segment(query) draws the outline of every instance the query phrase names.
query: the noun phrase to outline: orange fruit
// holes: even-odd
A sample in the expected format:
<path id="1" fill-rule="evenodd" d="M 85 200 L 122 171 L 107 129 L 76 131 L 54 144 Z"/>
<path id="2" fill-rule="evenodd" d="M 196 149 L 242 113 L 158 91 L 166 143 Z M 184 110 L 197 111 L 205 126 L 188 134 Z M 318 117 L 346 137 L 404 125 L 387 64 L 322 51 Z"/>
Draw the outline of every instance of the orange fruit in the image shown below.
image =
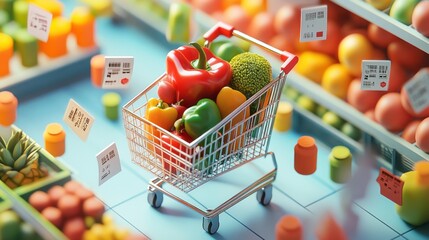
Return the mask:
<path id="1" fill-rule="evenodd" d="M 390 75 L 389 82 L 388 91 L 391 92 L 400 92 L 402 87 L 408 80 L 408 75 L 406 69 L 395 61 L 391 61 Z"/>
<path id="2" fill-rule="evenodd" d="M 403 66 L 408 69 L 414 72 L 418 71 L 420 68 L 424 67 L 429 66 L 429 54 L 402 40 L 392 42 L 388 45 L 387 52 L 388 56 L 390 60 L 395 61 Z"/>
<path id="3" fill-rule="evenodd" d="M 394 132 L 399 132 L 403 130 L 414 118 L 405 110 L 401 104 L 400 94 L 395 92 L 391 92 L 382 96 L 378 102 L 375 108 L 375 119 L 384 127 L 388 130 Z"/>
<path id="4" fill-rule="evenodd" d="M 273 25 L 274 20 L 274 16 L 271 13 L 267 12 L 260 12 L 255 15 L 250 22 L 247 33 L 251 36 L 255 38 L 264 42 L 268 42 L 276 33 L 276 32 Z"/>
<path id="5" fill-rule="evenodd" d="M 192 0 L 192 5 L 196 8 L 202 10 L 202 11 L 207 13 L 210 14 L 214 13 L 218 11 L 221 11 L 221 1 L 217 0 Z"/>
<path id="6" fill-rule="evenodd" d="M 422 121 L 419 125 L 416 130 L 416 134 L 415 136 L 416 140 L 416 144 L 419 148 L 425 152 L 429 153 L 429 117 L 422 120 Z"/>
<path id="7" fill-rule="evenodd" d="M 413 120 L 407 125 L 401 134 L 401 137 L 410 143 L 414 143 L 416 141 L 415 138 L 416 131 L 418 126 L 421 122 L 421 120 Z"/>
<path id="8" fill-rule="evenodd" d="M 283 34 L 291 40 L 296 39 L 297 35 L 299 38 L 300 32 L 301 9 L 298 7 L 294 5 L 290 4 L 284 4 L 282 7 L 277 10 L 274 16 L 274 27 L 277 32 L 278 33 Z"/>
<path id="9" fill-rule="evenodd" d="M 346 67 L 341 64 L 337 63 L 332 65 L 328 67 L 324 73 L 322 78 L 321 85 L 325 90 L 341 99 L 346 99 L 349 86 L 352 80 L 352 77 Z"/>
<path id="10" fill-rule="evenodd" d="M 371 43 L 366 36 L 358 33 L 353 33 L 343 38 L 339 45 L 338 52 L 338 56 L 339 62 L 345 66 L 350 72 L 353 76 L 360 77 L 361 73 L 361 64 L 362 60 L 366 60 L 371 59 L 373 52 L 373 47 Z"/>
<path id="11" fill-rule="evenodd" d="M 341 42 L 343 35 L 342 37 L 341 29 L 338 23 L 333 21 L 328 20 L 327 25 L 327 36 L 326 40 L 320 41 L 313 41 L 309 42 L 309 45 L 312 50 L 327 54 L 337 59 L 337 55 L 339 43 Z"/>
<path id="12" fill-rule="evenodd" d="M 348 103 L 354 107 L 359 111 L 364 113 L 372 109 L 374 109 L 378 101 L 385 92 L 379 91 L 374 91 L 362 90 L 361 87 L 361 80 L 359 79 L 354 79 L 350 84 L 348 90 L 346 99 Z"/>
<path id="13" fill-rule="evenodd" d="M 267 0 L 241 0 L 241 5 L 246 12 L 251 16 L 256 16 L 258 13 L 265 12 L 267 8 Z"/>
<path id="14" fill-rule="evenodd" d="M 268 42 L 268 44 L 280 50 L 285 51 L 296 54 L 297 52 L 294 43 L 287 38 L 287 37 L 282 34 L 276 34 L 275 36 L 271 38 Z"/>
<path id="15" fill-rule="evenodd" d="M 387 48 L 390 43 L 394 41 L 397 41 L 398 39 L 396 36 L 385 30 L 379 26 L 373 23 L 370 23 L 367 29 L 367 33 L 368 37 L 374 45 L 379 46 L 377 47 Z"/>
<path id="16" fill-rule="evenodd" d="M 297 64 L 294 69 L 298 73 L 311 80 L 319 84 L 320 84 L 322 80 L 323 74 L 328 67 L 337 62 L 333 58 L 326 54 L 310 51 L 303 51 L 299 56 L 299 60 Z"/>
<path id="17" fill-rule="evenodd" d="M 244 10 L 240 5 L 232 5 L 225 9 L 223 16 L 224 14 L 224 21 L 232 26 L 236 29 L 240 31 L 246 32 L 247 28 L 248 25 L 251 19 L 251 18 Z"/>
<path id="18" fill-rule="evenodd" d="M 223 10 L 224 10 L 231 6 L 236 4 L 240 4 L 241 0 L 221 0 L 221 6 Z"/>

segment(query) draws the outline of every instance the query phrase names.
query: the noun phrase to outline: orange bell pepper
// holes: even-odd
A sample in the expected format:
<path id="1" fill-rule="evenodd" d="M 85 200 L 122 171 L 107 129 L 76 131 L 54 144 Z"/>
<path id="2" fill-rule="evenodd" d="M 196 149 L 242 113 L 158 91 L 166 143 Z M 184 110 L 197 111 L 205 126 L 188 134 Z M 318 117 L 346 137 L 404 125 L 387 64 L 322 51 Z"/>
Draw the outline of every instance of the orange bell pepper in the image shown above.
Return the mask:
<path id="1" fill-rule="evenodd" d="M 246 119 L 248 119 L 250 115 L 250 108 L 248 105 L 246 108 L 239 112 L 236 116 L 232 118 L 230 122 L 226 124 L 224 131 L 225 136 L 224 143 L 228 144 L 228 153 L 232 153 L 237 151 L 243 147 L 245 142 L 245 133 L 247 129 Z M 226 117 L 243 104 L 247 99 L 245 95 L 239 91 L 226 86 L 222 88 L 218 94 L 216 99 L 216 103 L 220 111 L 222 119 Z"/>
<path id="2" fill-rule="evenodd" d="M 166 103 L 161 100 L 155 98 L 151 98 L 148 102 L 146 108 L 145 114 L 145 118 L 155 125 L 166 130 L 170 131 L 174 126 L 174 122 L 177 120 L 178 114 L 177 110 L 173 107 L 171 107 Z M 159 155 L 160 155 L 160 141 L 161 133 L 156 127 L 152 125 L 146 124 L 145 127 L 145 135 L 149 142 L 147 145 L 147 149 Z"/>

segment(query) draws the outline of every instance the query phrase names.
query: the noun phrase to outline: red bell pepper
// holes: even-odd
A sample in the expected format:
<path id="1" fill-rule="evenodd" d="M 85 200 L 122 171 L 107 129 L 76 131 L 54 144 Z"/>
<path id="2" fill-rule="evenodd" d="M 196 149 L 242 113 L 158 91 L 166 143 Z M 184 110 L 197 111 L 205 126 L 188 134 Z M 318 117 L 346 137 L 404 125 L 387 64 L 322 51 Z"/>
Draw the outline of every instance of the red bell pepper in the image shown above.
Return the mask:
<path id="1" fill-rule="evenodd" d="M 201 98 L 208 98 L 215 100 L 218 93 L 223 87 L 228 85 L 232 76 L 231 68 L 228 62 L 216 57 L 208 48 L 202 47 L 196 43 L 191 43 L 191 46 L 182 46 L 175 50 L 169 52 L 167 56 L 166 65 L 167 77 L 162 80 L 167 82 L 161 82 L 158 90 L 158 94 L 161 99 L 172 99 L 170 94 L 174 89 L 176 94 L 174 102 L 182 101 L 182 106 L 189 107 L 195 105 Z"/>
<path id="2" fill-rule="evenodd" d="M 170 173 L 174 175 L 177 171 L 177 166 L 184 168 L 185 164 L 182 162 L 187 159 L 187 154 L 192 155 L 192 152 L 185 154 L 187 148 L 174 138 L 170 138 L 170 136 L 163 134 L 161 137 L 161 145 L 163 149 L 162 151 L 163 167 L 165 171 Z M 173 134 L 179 138 L 187 142 L 192 142 L 193 140 L 182 128 L 181 130 L 177 129 L 173 131 Z M 189 157 L 189 161 L 191 161 L 191 157 Z"/>

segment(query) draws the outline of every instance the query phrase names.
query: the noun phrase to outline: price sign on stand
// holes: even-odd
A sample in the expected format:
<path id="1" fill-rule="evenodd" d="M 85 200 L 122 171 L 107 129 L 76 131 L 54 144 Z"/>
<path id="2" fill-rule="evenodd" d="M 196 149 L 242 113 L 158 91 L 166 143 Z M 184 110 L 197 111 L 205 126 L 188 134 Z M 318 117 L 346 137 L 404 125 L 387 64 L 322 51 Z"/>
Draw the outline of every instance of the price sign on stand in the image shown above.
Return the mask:
<path id="1" fill-rule="evenodd" d="M 320 5 L 322 6 L 310 7 L 301 9 L 301 22 L 300 41 L 305 42 L 319 40 L 325 40 L 327 37 L 327 5 Z"/>
<path id="2" fill-rule="evenodd" d="M 120 89 L 127 88 L 131 79 L 134 61 L 134 57 L 128 56 L 114 57 L 106 56 L 105 61 L 104 76 L 102 84 L 102 88 L 107 89 Z"/>
<path id="3" fill-rule="evenodd" d="M 33 4 L 29 4 L 28 14 L 27 19 L 27 29 L 28 33 L 29 33 L 38 39 L 44 42 L 47 42 L 49 34 L 50 27 L 52 20 L 52 14 L 44 9 L 40 8 Z"/>
<path id="4" fill-rule="evenodd" d="M 409 81 L 404 85 L 406 91 L 412 107 L 415 112 L 419 113 L 428 107 L 429 107 L 429 71 L 425 70 L 421 70 Z"/>
<path id="5" fill-rule="evenodd" d="M 94 118 L 84 109 L 76 102 L 72 99 L 70 99 L 63 118 L 64 122 L 85 142 L 87 138 L 94 121 Z"/>
<path id="6" fill-rule="evenodd" d="M 121 171 L 120 159 L 119 156 L 117 148 L 115 143 L 113 143 L 110 145 L 99 153 L 98 153 L 96 157 L 98 162 L 99 172 L 99 185 L 103 184 L 105 182 Z"/>
<path id="7" fill-rule="evenodd" d="M 380 187 L 380 192 L 381 194 L 389 199 L 399 205 L 402 205 L 402 192 L 404 183 L 401 179 L 390 172 L 384 168 L 381 167 L 379 171 L 379 177 L 378 175 L 377 182 L 379 183 Z"/>
<path id="8" fill-rule="evenodd" d="M 387 91 L 389 86 L 390 72 L 391 64 L 390 60 L 363 60 L 362 63 L 361 87 L 362 90 L 385 91 Z"/>

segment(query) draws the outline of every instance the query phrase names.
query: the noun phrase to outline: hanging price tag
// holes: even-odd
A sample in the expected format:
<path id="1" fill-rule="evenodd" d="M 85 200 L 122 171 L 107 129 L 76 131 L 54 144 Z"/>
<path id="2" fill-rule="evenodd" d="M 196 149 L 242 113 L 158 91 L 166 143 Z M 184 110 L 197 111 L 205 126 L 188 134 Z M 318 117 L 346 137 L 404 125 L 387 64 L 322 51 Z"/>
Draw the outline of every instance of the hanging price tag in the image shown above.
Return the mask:
<path id="1" fill-rule="evenodd" d="M 85 142 L 87 138 L 94 121 L 94 118 L 85 110 L 77 103 L 72 99 L 70 99 L 63 118 L 64 122 Z"/>
<path id="2" fill-rule="evenodd" d="M 429 71 L 427 70 L 421 70 L 409 81 L 404 85 L 406 91 L 412 107 L 415 112 L 419 113 L 428 107 L 429 107 Z"/>
<path id="3" fill-rule="evenodd" d="M 389 199 L 399 205 L 402 205 L 402 191 L 404 183 L 401 179 L 390 172 L 384 168 L 381 167 L 379 171 L 379 177 L 378 175 L 377 182 L 379 183 L 380 187 L 380 192 L 381 194 Z"/>
<path id="4" fill-rule="evenodd" d="M 320 5 L 322 6 L 310 7 L 301 9 L 301 22 L 300 41 L 305 42 L 317 40 L 325 40 L 327 36 L 327 5 Z"/>
<path id="5" fill-rule="evenodd" d="M 107 147 L 99 153 L 98 153 L 96 157 L 98 162 L 99 172 L 99 185 L 103 184 L 105 182 L 121 171 L 120 159 L 119 156 L 117 148 L 115 143 L 113 143 Z"/>
<path id="6" fill-rule="evenodd" d="M 27 20 L 27 29 L 28 33 L 29 33 L 38 39 L 44 42 L 47 42 L 49 34 L 50 27 L 52 20 L 52 14 L 44 9 L 40 8 L 33 4 L 29 4 Z"/>
<path id="7" fill-rule="evenodd" d="M 129 56 L 125 56 L 115 57 L 106 56 L 105 59 L 104 78 L 102 84 L 102 88 L 107 89 L 120 89 L 127 88 L 131 78 L 133 69 L 134 57 Z"/>
<path id="8" fill-rule="evenodd" d="M 386 91 L 387 91 L 389 86 L 390 72 L 391 63 L 390 60 L 363 60 L 362 63 L 361 87 L 362 90 Z"/>

